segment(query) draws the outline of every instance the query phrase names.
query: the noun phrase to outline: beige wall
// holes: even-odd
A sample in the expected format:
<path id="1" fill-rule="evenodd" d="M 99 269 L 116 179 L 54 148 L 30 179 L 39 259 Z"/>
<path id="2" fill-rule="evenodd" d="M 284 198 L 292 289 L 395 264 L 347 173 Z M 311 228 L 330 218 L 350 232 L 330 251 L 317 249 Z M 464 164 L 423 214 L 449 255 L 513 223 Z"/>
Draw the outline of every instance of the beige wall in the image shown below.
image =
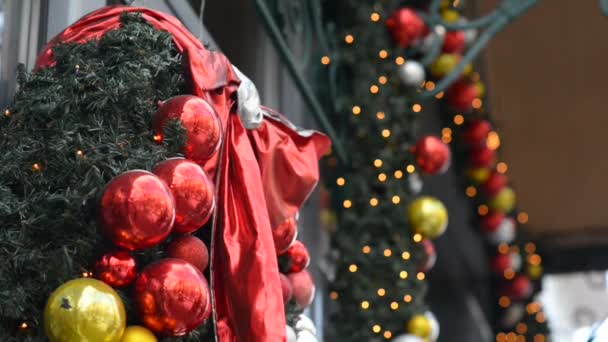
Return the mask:
<path id="1" fill-rule="evenodd" d="M 530 213 L 529 230 L 539 234 L 572 233 L 580 235 L 582 229 L 591 229 L 608 238 L 608 18 L 601 16 L 596 0 L 573 1 L 569 0 L 545 0 L 497 36 L 486 51 L 485 62 L 492 111 L 502 138 L 502 157 L 510 166 L 509 173 L 517 191 L 520 208 Z M 481 0 L 482 11 L 492 8 L 494 1 Z"/>

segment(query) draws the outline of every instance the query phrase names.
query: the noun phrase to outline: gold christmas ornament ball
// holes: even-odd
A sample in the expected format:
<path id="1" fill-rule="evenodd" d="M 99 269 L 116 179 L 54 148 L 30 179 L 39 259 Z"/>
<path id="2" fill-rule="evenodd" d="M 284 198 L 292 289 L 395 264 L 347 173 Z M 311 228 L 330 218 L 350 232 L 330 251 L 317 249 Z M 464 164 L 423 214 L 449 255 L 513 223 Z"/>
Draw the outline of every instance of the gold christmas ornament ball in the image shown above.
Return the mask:
<path id="1" fill-rule="evenodd" d="M 126 329 L 120 342 L 157 342 L 157 338 L 155 336 L 151 331 L 144 327 L 140 326 L 130 326 L 126 328 Z"/>
<path id="2" fill-rule="evenodd" d="M 467 175 L 470 180 L 476 184 L 483 184 L 489 178 L 490 172 L 491 174 L 490 169 L 486 168 L 473 168 L 468 170 Z"/>
<path id="3" fill-rule="evenodd" d="M 428 196 L 424 196 L 414 200 L 408 207 L 408 219 L 413 232 L 422 235 L 423 238 L 434 239 L 438 237 L 444 233 L 447 227 L 448 221 L 448 214 L 447 210 L 441 201 L 433 197 Z"/>
<path id="4" fill-rule="evenodd" d="M 541 278 L 543 274 L 543 269 L 541 265 L 528 265 L 527 269 L 527 273 L 530 279 L 533 280 L 537 280 Z"/>
<path id="5" fill-rule="evenodd" d="M 432 326 L 430 320 L 424 315 L 418 314 L 420 315 L 415 315 L 408 321 L 407 326 L 407 331 L 408 333 L 425 339 L 429 338 L 432 332 Z"/>
<path id="6" fill-rule="evenodd" d="M 126 325 L 126 315 L 123 303 L 118 295 L 112 288 L 101 281 L 90 278 L 79 278 L 64 283 L 51 294 L 47 302 L 44 312 L 44 325 L 46 334 L 50 342 L 120 342 Z"/>
<path id="7" fill-rule="evenodd" d="M 430 69 L 432 75 L 437 78 L 441 78 L 451 72 L 458 64 L 460 60 L 460 56 L 456 54 L 451 54 L 443 53 L 431 64 Z"/>
<path id="8" fill-rule="evenodd" d="M 516 198 L 513 189 L 509 187 L 505 187 L 489 201 L 488 205 L 492 210 L 500 212 L 508 213 L 514 209 L 515 205 Z"/>

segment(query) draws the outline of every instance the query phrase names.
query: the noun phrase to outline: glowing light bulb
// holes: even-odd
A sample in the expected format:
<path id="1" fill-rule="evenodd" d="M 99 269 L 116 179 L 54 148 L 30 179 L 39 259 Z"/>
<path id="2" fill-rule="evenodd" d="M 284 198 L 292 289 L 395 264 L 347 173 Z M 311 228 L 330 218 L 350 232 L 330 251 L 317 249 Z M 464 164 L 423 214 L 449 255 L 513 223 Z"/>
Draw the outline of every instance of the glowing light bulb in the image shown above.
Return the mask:
<path id="1" fill-rule="evenodd" d="M 378 56 L 382 59 L 384 59 L 388 57 L 388 52 L 385 50 L 380 50 L 378 54 Z"/>
<path id="2" fill-rule="evenodd" d="M 406 167 L 406 171 L 411 174 L 412 173 L 416 172 L 415 171 L 415 166 L 410 164 L 411 165 L 407 165 Z"/>
<path id="3" fill-rule="evenodd" d="M 508 297 L 504 296 L 501 296 L 499 299 L 499 306 L 505 308 L 511 305 L 511 301 Z"/>
<path id="4" fill-rule="evenodd" d="M 394 173 L 394 177 L 397 179 L 401 179 L 403 176 L 403 172 L 400 170 L 396 170 Z"/>
<path id="5" fill-rule="evenodd" d="M 376 12 L 372 12 L 370 16 L 370 20 L 373 22 L 378 22 L 380 19 L 380 14 Z"/>
<path id="6" fill-rule="evenodd" d="M 400 272 L 400 278 L 403 279 L 407 279 L 408 277 L 408 272 L 404 270 Z"/>
<path id="7" fill-rule="evenodd" d="M 348 44 L 352 44 L 354 41 L 354 36 L 350 34 L 349 34 L 345 36 L 345 42 Z"/>
<path id="8" fill-rule="evenodd" d="M 359 115 L 361 112 L 361 107 L 359 106 L 353 106 L 352 111 L 353 114 L 355 115 Z"/>
<path id="9" fill-rule="evenodd" d="M 413 239 L 414 242 L 418 243 L 422 241 L 422 235 L 418 233 L 417 233 L 415 234 L 414 234 L 412 239 Z"/>
<path id="10" fill-rule="evenodd" d="M 409 260 L 411 256 L 411 254 L 409 252 L 405 251 L 403 251 L 401 256 L 403 260 Z"/>
<path id="11" fill-rule="evenodd" d="M 349 200 L 344 200 L 343 204 L 344 208 L 348 208 L 347 209 L 351 207 L 352 206 L 352 202 Z"/>
<path id="12" fill-rule="evenodd" d="M 418 272 L 417 275 L 417 279 L 421 281 L 425 279 L 425 274 L 422 272 Z"/>
<path id="13" fill-rule="evenodd" d="M 375 324 L 372 328 L 372 331 L 375 333 L 379 333 L 381 330 L 381 326 L 376 324 L 376 326 Z"/>
<path id="14" fill-rule="evenodd" d="M 521 212 L 517 215 L 517 219 L 520 224 L 524 224 L 528 222 L 529 218 L 528 214 L 525 212 Z"/>
<path id="15" fill-rule="evenodd" d="M 377 291 L 378 296 L 382 297 L 382 295 L 383 297 L 386 293 L 385 289 L 381 288 L 380 287 Z"/>
<path id="16" fill-rule="evenodd" d="M 422 110 L 422 106 L 419 104 L 416 104 L 412 105 L 412 111 L 416 113 L 418 113 Z"/>
<path id="17" fill-rule="evenodd" d="M 405 62 L 405 59 L 404 58 L 400 56 L 395 59 L 395 63 L 400 66 L 401 64 L 402 66 Z"/>
<path id="18" fill-rule="evenodd" d="M 462 125 L 464 123 L 464 119 L 463 115 L 460 114 L 456 114 L 458 115 L 455 115 L 453 120 L 454 124 L 458 125 Z"/>
<path id="19" fill-rule="evenodd" d="M 383 255 L 386 257 L 390 257 L 392 255 L 392 251 L 390 249 L 386 249 L 383 251 Z"/>
<path id="20" fill-rule="evenodd" d="M 367 301 L 362 301 L 361 304 L 361 308 L 365 310 L 366 310 L 370 307 L 370 303 Z"/>
<path id="21" fill-rule="evenodd" d="M 406 295 L 405 295 L 403 299 L 404 299 L 404 302 L 409 303 L 411 302 L 413 298 L 412 297 L 412 296 L 408 294 Z"/>
<path id="22" fill-rule="evenodd" d="M 382 160 L 378 159 L 375 159 L 373 163 L 376 168 L 380 168 L 383 164 Z"/>
<path id="23" fill-rule="evenodd" d="M 324 65 L 326 65 L 330 64 L 331 61 L 329 56 L 323 56 L 321 59 L 321 63 Z"/>
<path id="24" fill-rule="evenodd" d="M 395 204 L 399 204 L 400 202 L 400 197 L 396 195 L 395 194 L 392 198 L 392 203 Z"/>
<path id="25" fill-rule="evenodd" d="M 381 133 L 381 134 L 383 138 L 387 138 L 390 137 L 391 133 L 392 132 L 388 129 L 383 129 Z"/>
<path id="26" fill-rule="evenodd" d="M 390 304 L 390 308 L 393 310 L 397 310 L 399 308 L 399 304 L 396 302 L 391 302 Z"/>
<path id="27" fill-rule="evenodd" d="M 388 80 L 386 76 L 381 76 L 378 78 L 378 82 L 383 85 L 385 85 L 388 81 Z"/>
<path id="28" fill-rule="evenodd" d="M 372 85 L 370 88 L 370 93 L 373 94 L 377 94 L 379 91 L 379 87 L 376 85 Z"/>
<path id="29" fill-rule="evenodd" d="M 502 174 L 503 174 L 507 172 L 508 168 L 507 164 L 503 162 L 499 162 L 496 166 L 496 171 Z"/>
<path id="30" fill-rule="evenodd" d="M 468 197 L 475 197 L 477 193 L 477 191 L 475 187 L 474 186 L 470 186 L 466 188 L 465 192 Z"/>
<path id="31" fill-rule="evenodd" d="M 349 271 L 352 273 L 353 273 L 357 272 L 358 268 L 357 265 L 353 264 L 352 263 L 349 267 Z"/>
<path id="32" fill-rule="evenodd" d="M 336 181 L 337 185 L 340 186 L 344 186 L 345 184 L 345 179 L 343 177 L 339 177 Z"/>
<path id="33" fill-rule="evenodd" d="M 384 173 L 380 173 L 378 176 L 378 180 L 381 182 L 385 182 L 387 179 L 387 175 Z"/>
<path id="34" fill-rule="evenodd" d="M 372 207 L 373 207 L 377 206 L 379 202 L 377 198 L 371 198 L 369 202 Z"/>
<path id="35" fill-rule="evenodd" d="M 378 120 L 383 120 L 385 117 L 385 113 L 380 111 L 381 112 L 377 112 L 376 116 Z"/>
<path id="36" fill-rule="evenodd" d="M 338 293 L 336 291 L 332 291 L 331 293 L 330 291 L 330 299 L 334 300 L 334 301 L 338 299 L 339 297 Z"/>

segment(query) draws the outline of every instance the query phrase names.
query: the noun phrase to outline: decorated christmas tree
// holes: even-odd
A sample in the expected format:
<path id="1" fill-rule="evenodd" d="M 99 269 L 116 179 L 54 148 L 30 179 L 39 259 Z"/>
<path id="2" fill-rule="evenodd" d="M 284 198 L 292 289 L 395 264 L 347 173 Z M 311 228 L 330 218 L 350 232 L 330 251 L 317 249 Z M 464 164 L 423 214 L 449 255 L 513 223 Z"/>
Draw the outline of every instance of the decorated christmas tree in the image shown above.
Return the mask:
<path id="1" fill-rule="evenodd" d="M 307 270 L 309 252 L 296 240 L 297 212 L 318 179 L 317 160 L 330 143 L 318 132 L 301 136 L 283 116 L 260 105 L 254 86 L 219 53 L 208 51 L 175 18 L 143 8 L 109 7 L 91 13 L 62 32 L 43 49 L 32 72 L 19 70 L 19 89 L 0 121 L 0 256 L 4 262 L 0 267 L 0 341 L 147 341 L 166 340 L 195 341 L 281 341 L 290 331 L 285 319 L 299 335 L 315 330 L 299 313 L 314 297 L 314 284 Z M 285 276 L 279 274 L 278 254 L 282 257 Z"/>

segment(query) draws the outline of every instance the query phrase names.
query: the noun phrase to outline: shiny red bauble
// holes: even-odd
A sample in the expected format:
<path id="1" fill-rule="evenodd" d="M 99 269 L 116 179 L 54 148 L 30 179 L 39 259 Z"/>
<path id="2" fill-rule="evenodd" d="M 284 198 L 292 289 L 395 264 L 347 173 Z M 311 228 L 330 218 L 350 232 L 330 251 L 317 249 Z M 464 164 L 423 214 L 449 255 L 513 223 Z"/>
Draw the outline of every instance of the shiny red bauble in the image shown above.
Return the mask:
<path id="1" fill-rule="evenodd" d="M 303 309 L 308 307 L 312 302 L 314 298 L 315 290 L 315 286 L 313 278 L 307 270 L 296 273 L 292 273 L 287 276 L 292 285 L 293 291 L 293 297 L 297 304 Z"/>
<path id="2" fill-rule="evenodd" d="M 130 251 L 140 250 L 154 246 L 161 242 L 168 236 L 172 229 L 175 216 L 175 201 L 169 188 L 158 176 L 146 171 L 136 170 L 124 173 L 116 177 L 107 184 L 101 196 L 99 207 L 99 219 L 104 235 L 117 246 Z"/>
<path id="3" fill-rule="evenodd" d="M 449 168 L 451 159 L 451 152 L 449 147 L 439 138 L 434 136 L 429 135 L 419 138 L 415 146 L 414 151 L 416 162 L 420 170 L 425 173 L 430 174 L 436 174 L 445 172 Z"/>
<path id="4" fill-rule="evenodd" d="M 482 217 L 480 221 L 481 230 L 486 233 L 492 233 L 496 231 L 504 219 L 506 214 L 499 212 L 493 212 Z"/>
<path id="5" fill-rule="evenodd" d="M 451 107 L 457 111 L 464 112 L 468 112 L 472 111 L 473 107 L 473 101 L 479 96 L 477 88 L 471 83 L 463 81 L 459 81 L 452 85 L 447 91 L 446 101 Z"/>
<path id="6" fill-rule="evenodd" d="M 295 241 L 293 245 L 287 249 L 287 251 L 283 254 L 288 257 L 289 261 L 289 266 L 288 273 L 293 273 L 300 272 L 308 266 L 310 262 L 310 258 L 309 253 L 305 245 L 300 241 Z"/>
<path id="7" fill-rule="evenodd" d="M 154 168 L 153 172 L 167 184 L 171 190 L 175 200 L 176 210 L 175 221 L 173 231 L 180 233 L 190 233 L 195 231 L 202 227 L 210 218 L 215 207 L 215 201 L 214 186 L 204 170 L 197 164 L 189 160 L 181 158 L 173 158 L 160 163 Z"/>
<path id="8" fill-rule="evenodd" d="M 489 134 L 492 130 L 492 126 L 488 120 L 475 119 L 468 124 L 465 129 L 463 133 L 463 140 L 468 144 L 474 146 L 485 145 L 487 138 Z"/>
<path id="9" fill-rule="evenodd" d="M 204 272 L 208 265 L 209 261 L 209 256 L 208 249 L 204 242 L 198 238 L 190 235 L 186 235 L 177 238 L 172 241 L 167 248 L 166 252 L 166 256 L 170 258 L 174 258 L 183 260 L 195 266 L 199 271 Z"/>
<path id="10" fill-rule="evenodd" d="M 293 297 L 293 288 L 291 283 L 289 279 L 284 274 L 280 273 L 279 273 L 281 284 L 283 299 L 283 300 L 285 304 L 289 302 Z"/>
<path id="11" fill-rule="evenodd" d="M 501 253 L 492 258 L 490 262 L 490 266 L 493 271 L 498 274 L 502 275 L 505 271 L 509 269 L 516 272 L 520 270 L 521 266 L 521 257 L 518 253 L 514 252 L 507 253 Z"/>
<path id="12" fill-rule="evenodd" d="M 480 146 L 470 150 L 469 155 L 469 164 L 474 167 L 480 168 L 493 166 L 496 160 L 496 151 L 492 149 L 488 148 L 484 146 Z"/>
<path id="13" fill-rule="evenodd" d="M 407 8 L 399 8 L 387 19 L 386 26 L 394 42 L 399 46 L 403 48 L 407 48 L 417 39 L 422 37 L 426 31 L 426 27 L 423 21 L 414 10 Z"/>
<path id="14" fill-rule="evenodd" d="M 134 258 L 126 251 L 113 251 L 105 254 L 95 263 L 94 270 L 94 277 L 113 287 L 122 287 L 130 285 L 135 279 L 137 275 L 136 262 Z"/>
<path id="15" fill-rule="evenodd" d="M 197 327 L 209 317 L 210 293 L 207 281 L 198 269 L 185 261 L 178 259 L 163 259 L 145 267 L 136 279 L 134 292 L 135 304 L 139 318 L 145 326 L 156 334 L 168 336 L 179 336 L 184 335 Z"/>
<path id="16" fill-rule="evenodd" d="M 442 48 L 442 52 L 447 53 L 460 53 L 464 51 L 465 45 L 465 35 L 463 31 L 449 31 L 446 32 Z"/>
<path id="17" fill-rule="evenodd" d="M 155 114 L 153 120 L 153 127 L 157 136 L 162 136 L 163 132 L 163 128 L 169 120 L 178 120 L 186 132 L 186 143 L 184 153 L 186 157 L 198 163 L 202 164 L 216 153 L 221 143 L 222 137 L 222 125 L 219 117 L 210 104 L 206 101 L 198 97 L 189 95 L 180 95 L 159 104 L 159 108 Z"/>
<path id="18" fill-rule="evenodd" d="M 277 255 L 285 252 L 291 246 L 295 243 L 297 236 L 297 221 L 295 217 L 288 218 L 282 223 L 276 227 L 272 227 L 272 234 Z"/>
<path id="19" fill-rule="evenodd" d="M 418 272 L 427 272 L 431 270 L 434 266 L 436 262 L 437 258 L 435 248 L 433 242 L 429 239 L 424 239 L 420 242 L 424 250 L 424 256 L 422 262 L 418 267 Z"/>
<path id="20" fill-rule="evenodd" d="M 532 294 L 533 290 L 533 286 L 531 282 L 527 277 L 522 275 L 518 275 L 513 279 L 503 284 L 501 288 L 501 294 L 508 297 L 513 300 L 519 301 L 528 299 Z"/>
<path id="21" fill-rule="evenodd" d="M 508 183 L 508 179 L 506 175 L 493 171 L 490 175 L 486 181 L 482 186 L 482 190 L 486 193 L 485 194 L 491 197 L 499 193 Z"/>

